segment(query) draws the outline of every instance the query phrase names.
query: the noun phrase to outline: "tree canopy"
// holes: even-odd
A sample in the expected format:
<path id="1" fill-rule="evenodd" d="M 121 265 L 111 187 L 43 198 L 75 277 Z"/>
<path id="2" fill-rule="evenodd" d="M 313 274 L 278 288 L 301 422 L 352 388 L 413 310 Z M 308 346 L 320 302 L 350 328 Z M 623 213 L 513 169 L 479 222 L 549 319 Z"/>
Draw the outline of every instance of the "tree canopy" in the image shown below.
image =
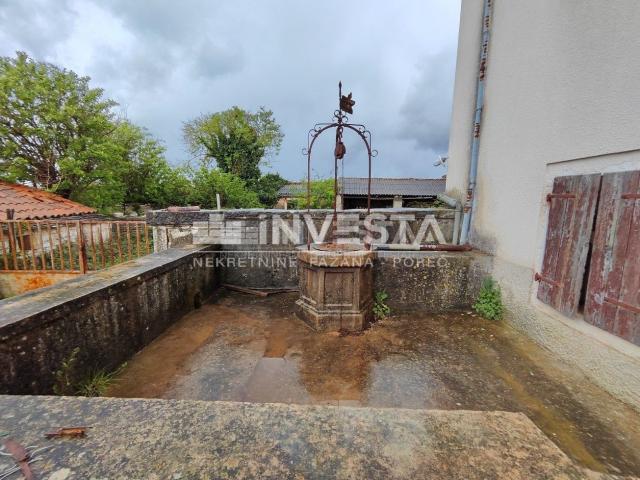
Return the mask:
<path id="1" fill-rule="evenodd" d="M 114 114 L 116 102 L 105 97 L 103 90 L 90 86 L 90 78 L 45 62 L 35 61 L 24 52 L 17 52 L 16 57 L 0 57 L 0 179 L 29 184 L 97 208 L 106 213 L 131 205 L 149 204 L 155 207 L 174 205 L 196 204 L 209 209 L 216 206 L 216 193 L 220 194 L 224 208 L 272 207 L 277 202 L 277 190 L 287 182 L 278 174 L 261 175 L 260 166 L 269 155 L 279 152 L 283 136 L 271 112 L 263 108 L 253 113 L 234 107 L 226 111 L 205 115 L 184 124 L 184 135 L 190 149 L 201 160 L 197 166 L 173 167 L 166 161 L 164 145 L 144 129 Z"/>
<path id="2" fill-rule="evenodd" d="M 102 163 L 113 156 L 117 147 L 111 138 L 115 128 L 111 109 L 116 103 L 103 97 L 103 90 L 89 87 L 89 79 L 47 63 L 33 61 L 24 52 L 18 52 L 17 57 L 0 57 L 0 160 L 4 177 L 17 181 L 28 181 L 37 187 L 50 189 L 63 183 L 65 189 L 73 189 L 83 183 L 80 177 L 100 177 Z"/>
<path id="3" fill-rule="evenodd" d="M 308 201 L 306 187 L 307 181 L 305 178 L 302 182 L 305 186 L 304 190 L 291 199 L 292 207 L 295 208 L 306 209 L 304 208 L 321 209 L 332 208 L 335 196 L 334 191 L 334 179 L 317 179 L 311 181 L 310 190 L 310 201 L 308 206 Z"/>
<path id="4" fill-rule="evenodd" d="M 267 156 L 278 153 L 282 142 L 283 136 L 279 125 L 275 120 L 272 112 L 262 107 L 255 113 L 248 112 L 235 106 L 227 110 L 211 114 L 207 114 L 185 123 L 183 129 L 184 139 L 191 152 L 199 161 L 201 166 L 211 167 L 213 160 L 221 171 L 233 174 L 248 182 L 254 182 L 261 176 L 260 165 Z"/>

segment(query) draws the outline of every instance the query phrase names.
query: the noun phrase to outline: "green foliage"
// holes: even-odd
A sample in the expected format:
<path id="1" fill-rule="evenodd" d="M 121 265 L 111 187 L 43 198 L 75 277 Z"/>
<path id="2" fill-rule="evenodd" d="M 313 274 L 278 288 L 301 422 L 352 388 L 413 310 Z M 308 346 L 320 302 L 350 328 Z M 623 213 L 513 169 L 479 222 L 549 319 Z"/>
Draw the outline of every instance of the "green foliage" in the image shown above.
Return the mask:
<path id="1" fill-rule="evenodd" d="M 77 190 L 104 176 L 103 168 L 114 153 L 115 146 L 110 138 L 113 128 L 111 109 L 116 103 L 103 97 L 103 90 L 89 87 L 89 79 L 47 63 L 33 61 L 25 52 L 18 52 L 16 57 L 0 57 L 0 162 L 2 177 L 10 181 L 27 181 L 40 188 L 51 189 L 55 187 L 63 191 Z"/>
<path id="2" fill-rule="evenodd" d="M 256 193 L 248 189 L 244 181 L 234 174 L 224 172 L 219 169 L 208 169 L 203 167 L 195 172 L 192 183 L 193 189 L 189 199 L 190 203 L 199 205 L 205 208 L 216 208 L 216 193 L 220 193 L 222 206 L 224 208 L 255 208 L 262 207 Z"/>
<path id="3" fill-rule="evenodd" d="M 184 139 L 192 154 L 198 158 L 202 167 L 211 167 L 213 160 L 222 172 L 233 174 L 248 182 L 257 180 L 260 176 L 260 164 L 264 157 L 279 152 L 283 137 L 279 124 L 275 120 L 271 111 L 261 108 L 255 113 L 250 113 L 235 106 L 228 110 L 211 114 L 207 114 L 185 123 L 183 129 Z"/>
<path id="4" fill-rule="evenodd" d="M 160 176 L 161 194 L 157 205 L 161 207 L 174 206 L 183 206 L 189 204 L 190 197 L 193 193 L 193 185 L 191 179 L 191 173 L 187 167 L 180 167 L 176 168 L 168 168 L 163 170 Z"/>
<path id="5" fill-rule="evenodd" d="M 77 370 L 78 362 L 78 355 L 81 350 L 77 346 L 62 363 L 60 368 L 55 373 L 55 380 L 53 390 L 56 395 L 64 395 L 69 396 L 76 395 L 90 397 L 103 396 L 107 390 L 115 381 L 115 377 L 119 375 L 125 367 L 126 363 L 122 365 L 113 372 L 106 372 L 103 370 L 99 370 L 79 381 Z"/>
<path id="6" fill-rule="evenodd" d="M 278 190 L 289 182 L 278 174 L 269 173 L 262 176 L 252 185 L 253 189 L 257 194 L 261 204 L 267 208 L 273 208 L 277 202 L 278 198 Z"/>
<path id="7" fill-rule="evenodd" d="M 385 291 L 380 291 L 375 293 L 374 298 L 374 303 L 373 310 L 376 320 L 382 320 L 386 318 L 391 313 L 390 307 L 385 303 L 389 296 Z"/>
<path id="8" fill-rule="evenodd" d="M 55 379 L 53 387 L 53 392 L 57 395 L 73 395 L 75 392 L 75 378 L 74 376 L 78 359 L 78 355 L 80 350 L 79 347 L 75 347 L 68 357 L 63 361 L 59 369 L 55 372 L 54 377 Z"/>
<path id="9" fill-rule="evenodd" d="M 90 79 L 48 63 L 34 61 L 21 51 L 15 57 L 0 57 L 0 178 L 10 181 L 27 183 L 56 193 L 107 212 L 126 203 L 161 205 L 166 199 L 161 177 L 169 175 L 171 169 L 164 157 L 164 147 L 144 130 L 127 121 L 115 119 L 112 110 L 116 103 L 104 97 L 101 89 L 89 87 Z"/>
<path id="10" fill-rule="evenodd" d="M 87 397 L 95 397 L 104 396 L 107 391 L 116 380 L 115 379 L 122 371 L 126 367 L 127 363 L 124 363 L 116 370 L 112 372 L 106 372 L 103 370 L 99 370 L 91 375 L 77 386 L 76 393 L 77 395 Z"/>
<path id="11" fill-rule="evenodd" d="M 501 291 L 499 286 L 493 279 L 489 278 L 483 282 L 477 301 L 473 306 L 475 311 L 485 318 L 491 320 L 501 319 L 504 309 L 501 297 Z"/>
<path id="12" fill-rule="evenodd" d="M 292 208 L 306 209 L 304 208 L 323 209 L 332 208 L 334 200 L 334 179 L 326 179 L 312 180 L 311 185 L 311 194 L 309 207 L 307 205 L 307 197 L 306 186 L 307 182 L 306 179 L 301 182 L 304 184 L 303 192 L 291 199 Z"/>
<path id="13" fill-rule="evenodd" d="M 30 184 L 96 208 L 106 213 L 122 209 L 127 205 L 137 206 L 147 204 L 157 208 L 194 203 L 209 208 L 216 207 L 215 194 L 220 192 L 225 208 L 272 207 L 276 202 L 278 189 L 287 182 L 276 173 L 261 176 L 259 166 L 265 157 L 279 151 L 283 135 L 271 112 L 263 108 L 254 113 L 244 111 L 237 107 L 193 120 L 184 125 L 185 138 L 193 153 L 199 156 L 201 163 L 197 170 L 170 167 L 164 156 L 165 147 L 144 129 L 126 120 L 115 118 L 112 110 L 116 103 L 104 97 L 102 89 L 90 87 L 90 79 L 48 63 L 38 62 L 19 51 L 16 57 L 0 57 L 0 179 Z M 216 161 L 218 169 L 210 169 L 211 161 Z"/>

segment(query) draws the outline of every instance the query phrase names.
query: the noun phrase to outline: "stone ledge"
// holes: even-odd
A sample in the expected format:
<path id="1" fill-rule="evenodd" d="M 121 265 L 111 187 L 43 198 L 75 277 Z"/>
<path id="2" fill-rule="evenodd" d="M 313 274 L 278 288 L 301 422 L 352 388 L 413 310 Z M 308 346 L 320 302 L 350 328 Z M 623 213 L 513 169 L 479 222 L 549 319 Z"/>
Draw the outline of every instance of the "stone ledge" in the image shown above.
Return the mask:
<path id="1" fill-rule="evenodd" d="M 89 294 L 112 287 L 125 282 L 132 281 L 141 282 L 145 277 L 154 275 L 171 268 L 174 263 L 201 251 L 207 254 L 206 247 L 200 245 L 181 248 L 174 248 L 126 262 L 107 269 L 80 276 L 56 284 L 52 286 L 36 290 L 0 301 L 0 332 L 5 328 L 28 317 L 38 315 L 67 303 L 77 300 Z"/>
<path id="2" fill-rule="evenodd" d="M 512 478 L 517 479 L 550 478 L 611 478 L 578 468 L 524 414 L 500 412 L 436 411 L 237 403 L 157 400 L 91 399 L 67 397 L 40 397 L 0 396 L 0 426 L 23 445 L 54 446 L 42 453 L 44 460 L 33 464 L 37 478 L 85 479 L 90 478 L 168 479 L 206 478 L 265 479 L 299 478 L 438 479 Z M 85 425 L 92 427 L 84 439 L 44 440 L 44 434 L 57 426 Z M 8 466 L 9 459 L 1 457 L 0 470 Z"/>

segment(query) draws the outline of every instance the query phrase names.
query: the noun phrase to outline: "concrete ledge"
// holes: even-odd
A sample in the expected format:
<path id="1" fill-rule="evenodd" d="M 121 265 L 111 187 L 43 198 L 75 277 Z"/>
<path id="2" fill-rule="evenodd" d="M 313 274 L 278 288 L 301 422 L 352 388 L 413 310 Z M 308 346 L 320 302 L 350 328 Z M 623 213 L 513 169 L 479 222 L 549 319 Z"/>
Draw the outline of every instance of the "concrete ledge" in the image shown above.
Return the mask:
<path id="1" fill-rule="evenodd" d="M 65 281 L 49 287 L 0 301 L 0 386 L 0 393 L 51 393 L 55 373 L 76 347 L 80 349 L 78 356 L 78 375 L 85 375 L 98 369 L 114 369 L 165 330 L 167 326 L 195 307 L 202 299 L 212 293 L 217 280 L 213 268 L 195 267 L 191 258 L 202 255 L 211 256 L 216 254 L 193 247 L 186 249 L 171 249 L 164 252 L 147 256 L 106 270 Z"/>
<path id="2" fill-rule="evenodd" d="M 83 479 L 90 478 L 165 479 L 209 478 L 262 479 L 303 478 L 312 479 L 345 478 L 380 479 L 590 478 L 596 479 L 605 477 L 576 467 L 525 415 L 505 412 L 433 411 L 268 404 L 150 400 L 90 399 L 59 397 L 0 397 L 0 426 L 23 445 L 54 446 L 42 453 L 44 460 L 33 465 L 37 478 Z M 44 440 L 44 434 L 57 426 L 91 425 L 86 439 Z M 9 466 L 7 457 L 0 457 L 1 467 Z"/>

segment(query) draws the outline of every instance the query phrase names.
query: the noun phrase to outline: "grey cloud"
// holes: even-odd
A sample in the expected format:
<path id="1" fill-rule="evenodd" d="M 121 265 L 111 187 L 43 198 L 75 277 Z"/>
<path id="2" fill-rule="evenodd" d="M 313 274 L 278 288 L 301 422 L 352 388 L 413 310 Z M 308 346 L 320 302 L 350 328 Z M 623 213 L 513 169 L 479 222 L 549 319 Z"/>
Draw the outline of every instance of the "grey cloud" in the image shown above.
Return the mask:
<path id="1" fill-rule="evenodd" d="M 380 152 L 374 167 L 374 174 L 411 176 L 443 174 L 431 166 L 437 154 L 446 151 L 459 5 L 451 0 L 406 0 L 400 9 L 395 2 L 360 0 L 349 1 L 331 0 L 313 3 L 288 0 L 213 2 L 206 0 L 93 0 L 94 4 L 80 3 L 87 0 L 70 0 L 69 10 L 103 12 L 105 20 L 97 23 L 95 33 L 78 28 L 88 19 L 71 17 L 50 37 L 30 40 L 34 48 L 46 48 L 46 42 L 58 45 L 58 55 L 48 59 L 93 78 L 94 85 L 105 88 L 105 94 L 119 102 L 131 120 L 137 122 L 165 141 L 169 160 L 176 164 L 187 159 L 181 136 L 182 123 L 201 114 L 223 110 L 234 105 L 253 110 L 263 105 L 273 111 L 286 136 L 280 154 L 269 160 L 273 168 L 289 178 L 300 178 L 307 167 L 301 152 L 313 123 L 329 121 L 336 107 L 337 83 L 340 79 L 358 102 L 352 120 L 366 124 L 373 133 L 374 145 Z M 59 5 L 53 0 L 19 0 L 29 7 L 13 9 L 7 18 L 15 22 L 29 22 L 29 11 L 39 6 L 51 12 Z M 366 158 L 356 139 L 348 137 L 347 174 L 358 174 L 366 165 Z M 319 143 L 314 168 L 321 175 L 331 175 L 331 146 L 329 141 Z M 22 46 L 28 42 L 16 32 L 8 34 L 11 45 Z M 93 9 L 80 9 L 77 5 L 93 5 Z M 13 53 L 7 50 L 0 44 L 2 55 Z"/>
<path id="2" fill-rule="evenodd" d="M 69 0 L 62 0 L 54 2 L 45 0 L 36 0 L 31 2 L 16 0 L 0 0 L 0 41 L 13 40 L 19 43 L 20 48 L 40 58 L 44 58 L 53 51 L 56 45 L 68 37 L 76 16 Z"/>
<path id="3" fill-rule="evenodd" d="M 441 153 L 447 153 L 455 68 L 455 52 L 447 51 L 425 59 L 420 65 L 420 71 L 405 100 L 400 110 L 401 124 L 400 138 L 404 138 L 413 141 L 419 149 L 435 151 Z"/>
<path id="4" fill-rule="evenodd" d="M 226 45 L 209 40 L 201 43 L 193 59 L 192 64 L 193 71 L 198 75 L 207 78 L 214 78 L 223 75 L 240 71 L 244 62 L 243 52 L 239 45 Z"/>

